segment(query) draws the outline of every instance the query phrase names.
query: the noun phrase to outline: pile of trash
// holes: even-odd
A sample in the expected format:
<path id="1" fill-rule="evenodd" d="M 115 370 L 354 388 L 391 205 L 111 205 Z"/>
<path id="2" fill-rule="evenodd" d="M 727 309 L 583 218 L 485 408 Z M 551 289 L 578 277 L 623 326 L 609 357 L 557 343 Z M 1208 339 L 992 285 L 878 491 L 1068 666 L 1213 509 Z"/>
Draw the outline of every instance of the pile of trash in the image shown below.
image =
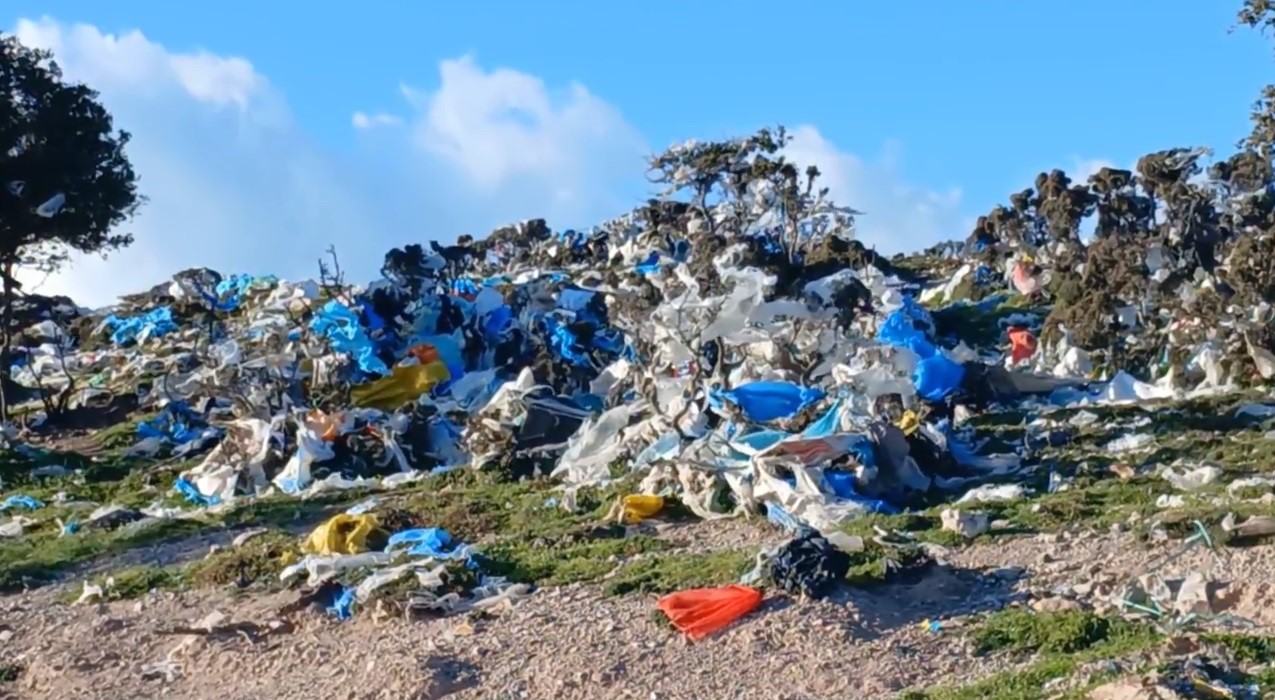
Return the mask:
<path id="1" fill-rule="evenodd" d="M 410 245 L 387 253 L 380 277 L 365 285 L 346 282 L 334 254 L 317 280 L 295 281 L 194 268 L 102 312 L 51 299 L 27 317 L 13 353 L 9 450 L 30 449 L 22 436 L 51 426 L 90 425 L 92 416 L 143 413 L 130 454 L 188 460 L 175 488 L 187 505 L 156 502 L 144 515 L 167 518 L 270 496 L 302 499 L 348 489 L 391 489 L 454 469 L 496 470 L 515 478 L 548 478 L 562 485 L 561 508 L 574 509 L 579 490 L 633 476 L 640 484 L 625 512 L 636 521 L 674 500 L 705 520 L 762 514 L 793 529 L 795 540 L 766 558 L 765 574 L 792 593 L 819 596 L 848 566 L 835 531 L 856 517 L 936 505 L 988 487 L 1039 488 L 1041 468 L 1032 443 L 989 450 L 968 423 L 981 413 L 1013 406 L 1042 408 L 1138 403 L 1232 390 L 1275 375 L 1270 300 L 1245 295 L 1268 294 L 1241 259 L 1270 235 L 1236 229 L 1206 242 L 1198 232 L 1124 235 L 1104 222 L 1093 244 L 1040 223 L 1050 200 L 1076 193 L 1064 176 L 1044 176 L 1029 200 L 981 219 L 971 239 L 888 260 L 854 241 L 854 211 L 830 203 L 775 154 L 785 136 L 765 131 L 743 140 L 677 146 L 652 162 L 668 191 L 635 211 L 587 231 L 555 231 L 536 219 L 451 245 Z M 311 538 L 305 558 L 283 572 L 320 584 L 338 570 L 368 568 L 365 585 L 337 592 L 329 604 L 342 617 L 373 588 L 413 574 L 435 587 L 443 572 L 419 563 L 467 561 L 469 549 L 438 530 L 403 530 L 372 547 L 375 513 L 353 511 Z M 733 614 L 755 608 L 760 599 L 739 585 L 715 605 Z M 484 580 L 479 597 L 523 594 L 506 582 Z M 952 528 L 968 534 L 987 527 L 952 513 Z M 1102 218 L 1104 195 L 1084 189 Z M 1107 168 L 1094 178 L 1124 177 Z"/>

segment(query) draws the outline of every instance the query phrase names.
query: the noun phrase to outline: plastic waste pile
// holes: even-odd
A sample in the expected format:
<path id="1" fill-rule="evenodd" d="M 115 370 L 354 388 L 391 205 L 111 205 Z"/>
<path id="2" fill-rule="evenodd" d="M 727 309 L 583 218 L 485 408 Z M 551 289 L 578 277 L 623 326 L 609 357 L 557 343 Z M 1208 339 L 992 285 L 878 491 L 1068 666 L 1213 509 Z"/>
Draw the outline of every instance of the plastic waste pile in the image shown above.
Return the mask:
<path id="1" fill-rule="evenodd" d="M 800 534 L 769 568 L 786 588 L 817 596 L 845 565 L 821 536 L 856 517 L 954 501 L 977 488 L 1022 481 L 1036 468 L 1030 443 L 988 454 L 967 419 L 997 406 L 1050 407 L 1140 402 L 1232 387 L 1213 338 L 1197 344 L 1189 333 L 1172 353 L 1192 355 L 1185 374 L 1169 366 L 1120 366 L 1118 353 L 1080 346 L 1066 328 L 1048 330 L 1049 275 L 1067 251 L 977 237 L 888 261 L 853 240 L 852 220 L 831 209 L 810 209 L 795 238 L 760 184 L 744 203 L 730 199 L 706 210 L 676 203 L 652 204 L 586 232 L 554 232 L 541 219 L 498 230 L 484 240 L 390 250 L 379 278 L 361 286 L 327 274 L 309 282 L 191 269 L 104 312 L 48 303 L 24 334 L 10 374 L 29 397 L 59 395 L 70 410 L 151 412 L 154 417 L 137 424 L 134 453 L 198 459 L 176 482 L 186 508 L 157 504 L 144 512 L 151 517 L 177 517 L 194 509 L 230 508 L 248 498 L 308 498 L 338 489 L 390 489 L 453 469 L 499 469 L 517 478 L 550 478 L 563 486 L 562 508 L 574 508 L 578 489 L 637 474 L 642 484 L 626 512 L 632 521 L 674 499 L 705 520 L 763 514 Z M 411 574 L 435 582 L 441 573 L 421 568 L 420 560 L 447 562 L 456 551 L 445 533 L 396 533 L 378 549 L 361 542 L 376 528 L 373 514 L 352 513 L 313 543 L 306 558 L 284 572 L 321 582 L 332 570 L 371 567 L 369 589 Z M 368 592 L 340 590 L 330 605 L 342 615 Z M 48 418 L 45 404 L 33 400 L 28 427 Z M 737 591 L 731 610 L 755 609 L 751 595 Z M 1145 252 L 1157 272 L 1168 248 Z M 488 595 L 508 593 L 509 585 L 492 580 Z"/>

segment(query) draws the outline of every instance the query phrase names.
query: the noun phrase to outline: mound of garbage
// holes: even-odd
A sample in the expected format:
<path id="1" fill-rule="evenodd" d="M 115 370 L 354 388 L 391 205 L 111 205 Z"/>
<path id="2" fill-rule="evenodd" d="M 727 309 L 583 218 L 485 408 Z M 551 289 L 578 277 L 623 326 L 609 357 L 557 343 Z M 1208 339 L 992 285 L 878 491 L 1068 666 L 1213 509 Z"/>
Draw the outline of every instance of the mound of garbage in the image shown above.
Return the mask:
<path id="1" fill-rule="evenodd" d="M 1049 468 L 1037 456 L 1052 435 L 1031 434 L 1020 445 L 987 444 L 969 423 L 985 412 L 1152 402 L 1246 389 L 1275 377 L 1273 256 L 1275 196 L 1267 186 L 1244 180 L 1241 156 L 1213 167 L 1226 189 L 1198 183 L 1200 151 L 1171 151 L 1144 158 L 1137 173 L 1106 168 L 1081 186 L 1055 170 L 980 221 L 970 239 L 887 260 L 854 239 L 855 212 L 826 200 L 813 169 L 802 174 L 777 154 L 786 140 L 782 130 L 732 141 L 678 145 L 651 162 L 666 191 L 635 211 L 587 231 L 556 231 L 537 219 L 449 245 L 411 245 L 387 252 L 379 278 L 363 285 L 345 281 L 334 252 L 316 280 L 293 281 L 195 268 L 100 312 L 64 300 L 23 297 L 12 352 L 5 448 L 15 461 L 38 450 L 50 434 L 104 430 L 140 414 L 127 453 L 187 464 L 172 487 L 185 504 L 161 494 L 130 518 L 178 518 L 262 499 L 308 499 L 338 490 L 391 490 L 453 469 L 495 471 L 511 479 L 550 479 L 561 486 L 557 507 L 573 510 L 580 490 L 627 479 L 635 486 L 622 505 L 626 522 L 641 520 L 676 502 L 704 520 L 761 515 L 794 530 L 794 540 L 767 555 L 763 572 L 785 590 L 818 596 L 846 573 L 844 524 L 871 513 L 896 513 L 1009 489 L 1048 489 Z M 481 567 L 471 548 L 438 528 L 404 527 L 372 547 L 374 504 L 334 518 L 307 539 L 305 556 L 281 572 L 321 586 L 338 571 L 370 571 L 359 585 L 331 591 L 330 609 L 344 618 L 372 589 L 421 570 L 421 560 Z M 696 595 L 727 618 L 753 610 L 761 598 L 744 585 Z M 943 526 L 971 537 L 988 524 L 950 510 Z M 488 576 L 476 590 L 479 597 L 517 595 L 527 590 Z M 690 594 L 661 604 L 684 617 Z M 23 515 L 12 516 L 6 536 L 21 536 Z M 1093 216 L 1097 230 L 1087 244 L 1079 230 Z M 694 614 L 696 635 L 715 627 Z"/>

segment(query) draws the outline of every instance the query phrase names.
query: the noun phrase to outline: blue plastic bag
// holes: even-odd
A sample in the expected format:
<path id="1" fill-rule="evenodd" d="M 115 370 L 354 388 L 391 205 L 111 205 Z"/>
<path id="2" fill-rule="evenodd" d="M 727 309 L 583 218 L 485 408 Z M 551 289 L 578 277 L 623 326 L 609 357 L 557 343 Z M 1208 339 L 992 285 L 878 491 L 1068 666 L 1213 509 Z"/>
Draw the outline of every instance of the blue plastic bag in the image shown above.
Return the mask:
<path id="1" fill-rule="evenodd" d="M 964 377 L 964 367 L 939 353 L 920 361 L 913 373 L 913 380 L 918 396 L 928 401 L 940 401 L 958 389 Z"/>
<path id="2" fill-rule="evenodd" d="M 327 338 L 335 351 L 350 355 L 364 373 L 386 376 L 390 374 L 390 370 L 382 360 L 376 356 L 372 342 L 360 324 L 358 316 L 353 311 L 336 300 L 331 300 L 318 310 L 310 323 L 311 329 Z"/>

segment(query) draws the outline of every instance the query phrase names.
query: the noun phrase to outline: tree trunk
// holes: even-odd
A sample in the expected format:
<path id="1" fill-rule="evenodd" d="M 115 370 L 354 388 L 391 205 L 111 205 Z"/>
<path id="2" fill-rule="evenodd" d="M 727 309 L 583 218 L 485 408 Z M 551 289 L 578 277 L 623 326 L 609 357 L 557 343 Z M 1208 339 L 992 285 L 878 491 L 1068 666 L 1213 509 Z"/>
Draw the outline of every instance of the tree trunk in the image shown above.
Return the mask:
<path id="1" fill-rule="evenodd" d="M 10 380 L 11 352 L 11 329 L 13 313 L 13 279 L 14 265 L 12 261 L 6 261 L 3 265 L 2 277 L 3 296 L 0 300 L 0 354 L 0 422 L 8 422 L 10 415 L 9 398 L 5 389 Z"/>

